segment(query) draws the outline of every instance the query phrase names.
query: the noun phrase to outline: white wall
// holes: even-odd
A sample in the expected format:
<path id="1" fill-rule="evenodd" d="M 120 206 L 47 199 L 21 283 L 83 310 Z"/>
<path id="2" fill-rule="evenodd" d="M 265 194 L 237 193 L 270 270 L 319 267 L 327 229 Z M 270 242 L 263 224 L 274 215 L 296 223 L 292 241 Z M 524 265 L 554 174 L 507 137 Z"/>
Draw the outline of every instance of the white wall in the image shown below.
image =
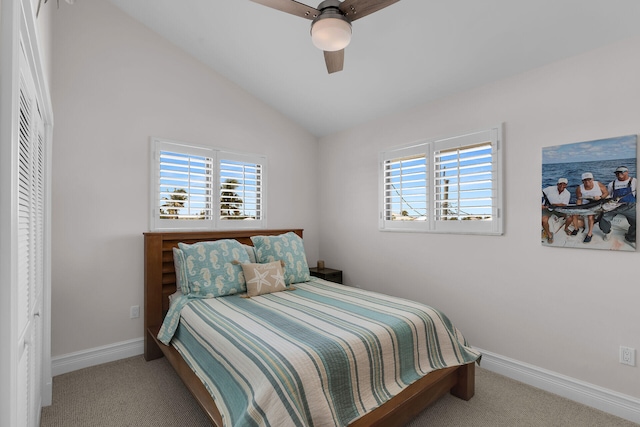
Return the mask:
<path id="1" fill-rule="evenodd" d="M 149 228 L 149 136 L 157 136 L 204 145 L 266 155 L 268 159 L 267 182 L 267 221 L 270 228 L 300 227 L 305 229 L 305 245 L 310 263 L 316 261 L 318 252 L 317 175 L 317 139 L 288 120 L 130 18 L 106 1 L 85 0 L 70 7 L 64 3 L 54 12 L 53 81 L 52 90 L 55 118 L 53 162 L 52 353 L 53 357 L 143 337 L 143 318 L 129 320 L 129 308 L 133 305 L 143 306 L 143 232 Z"/>
<path id="2" fill-rule="evenodd" d="M 443 309 L 474 345 L 485 350 L 631 396 L 640 397 L 640 369 L 618 364 L 618 351 L 620 344 L 640 349 L 640 291 L 637 252 L 618 253 L 603 251 L 543 247 L 540 242 L 541 147 L 640 133 L 640 83 L 638 79 L 640 39 L 633 39 L 414 109 L 320 140 L 320 198 L 322 202 L 320 253 L 329 267 L 344 269 L 345 283 L 418 300 Z M 378 154 L 383 148 L 431 137 L 446 136 L 487 127 L 504 122 L 506 234 L 499 237 L 378 232 Z"/>

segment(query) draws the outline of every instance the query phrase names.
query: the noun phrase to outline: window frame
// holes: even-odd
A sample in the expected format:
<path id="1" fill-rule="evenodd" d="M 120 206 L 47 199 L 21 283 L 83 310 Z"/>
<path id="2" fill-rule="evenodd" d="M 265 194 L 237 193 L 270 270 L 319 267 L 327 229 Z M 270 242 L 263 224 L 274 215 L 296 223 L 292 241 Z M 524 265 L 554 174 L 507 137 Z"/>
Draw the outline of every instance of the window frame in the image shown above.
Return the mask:
<path id="1" fill-rule="evenodd" d="M 424 140 L 382 151 L 379 155 L 379 231 L 414 232 L 463 234 L 496 235 L 502 235 L 504 222 L 503 207 L 502 124 L 482 130 L 447 137 Z M 435 168 L 437 161 L 443 151 L 461 149 L 482 145 L 487 143 L 491 144 L 490 164 L 491 216 L 490 221 L 476 220 L 467 221 L 459 220 L 441 220 L 436 217 L 437 174 L 439 171 Z M 389 207 L 387 194 L 388 186 L 387 164 L 392 163 L 415 156 L 424 156 L 426 177 L 424 191 L 427 216 L 425 220 L 391 220 L 392 212 Z M 404 200 L 403 193 L 400 197 Z M 420 201 L 415 204 L 420 206 Z"/>
<path id="2" fill-rule="evenodd" d="M 427 142 L 418 143 L 381 152 L 379 157 L 380 159 L 380 167 L 379 171 L 380 179 L 380 229 L 386 231 L 412 231 L 425 232 L 429 231 L 429 226 L 428 221 L 395 221 L 386 219 L 389 211 L 387 199 L 387 183 L 386 162 L 400 163 L 411 159 L 424 157 L 425 173 L 424 201 L 427 214 L 429 211 L 429 193 L 428 176 L 429 172 Z M 402 195 L 399 196 L 404 199 Z"/>
<path id="3" fill-rule="evenodd" d="M 260 186 L 257 190 L 260 194 L 259 199 L 255 202 L 259 207 L 259 219 L 251 220 L 224 220 L 216 216 L 217 224 L 217 229 L 261 229 L 266 228 L 266 202 L 265 198 L 266 180 L 265 173 L 267 162 L 266 156 L 238 153 L 225 150 L 221 150 L 216 153 L 217 181 L 217 188 L 221 189 L 221 175 L 220 166 L 223 161 L 228 161 L 248 163 L 252 163 L 260 166 L 261 171 L 259 176 Z M 217 198 L 216 211 L 221 214 L 221 203 L 220 198 Z"/>
<path id="4" fill-rule="evenodd" d="M 267 165 L 267 160 L 265 156 L 254 154 L 242 153 L 191 144 L 159 137 L 152 137 L 150 143 L 151 160 L 150 199 L 150 231 L 188 230 L 213 230 L 236 229 L 262 229 L 266 228 L 265 178 Z M 167 151 L 188 156 L 203 157 L 207 158 L 211 164 L 211 187 L 210 204 L 211 218 L 202 220 L 176 219 L 161 219 L 159 210 L 161 201 L 160 162 L 161 151 Z M 221 218 L 221 169 L 220 165 L 223 160 L 259 164 L 261 171 L 260 178 L 259 203 L 260 219 L 252 220 L 225 220 Z"/>

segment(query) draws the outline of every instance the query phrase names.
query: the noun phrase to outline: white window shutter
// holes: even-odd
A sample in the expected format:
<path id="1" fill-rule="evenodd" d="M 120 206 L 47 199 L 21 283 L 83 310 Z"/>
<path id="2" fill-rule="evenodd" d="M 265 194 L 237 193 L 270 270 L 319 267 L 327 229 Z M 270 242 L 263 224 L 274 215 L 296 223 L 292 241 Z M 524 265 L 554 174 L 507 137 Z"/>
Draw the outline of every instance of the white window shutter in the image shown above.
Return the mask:
<path id="1" fill-rule="evenodd" d="M 426 147 L 423 143 L 417 145 L 386 152 L 381 155 L 382 183 L 383 191 L 382 200 L 383 206 L 380 221 L 381 229 L 391 229 L 400 230 L 427 227 L 429 190 L 428 185 L 428 172 L 429 168 Z"/>
<path id="2" fill-rule="evenodd" d="M 152 149 L 151 230 L 179 229 L 266 228 L 264 190 L 266 157 L 229 152 L 171 141 L 158 138 L 152 138 Z"/>
<path id="3" fill-rule="evenodd" d="M 153 159 L 152 193 L 152 229 L 210 229 L 213 225 L 213 205 L 215 182 L 213 170 L 215 152 L 211 150 L 153 138 L 152 143 Z"/>
<path id="4" fill-rule="evenodd" d="M 220 195 L 220 217 L 219 228 L 264 228 L 265 224 L 264 217 L 264 202 L 263 198 L 264 178 L 264 166 L 266 161 L 265 157 L 226 152 L 219 152 L 218 157 L 218 167 Z"/>
<path id="5" fill-rule="evenodd" d="M 381 190 L 380 229 L 392 231 L 420 231 L 469 234 L 502 234 L 502 201 L 501 126 L 481 131 L 447 138 L 431 140 L 381 153 L 380 186 Z"/>

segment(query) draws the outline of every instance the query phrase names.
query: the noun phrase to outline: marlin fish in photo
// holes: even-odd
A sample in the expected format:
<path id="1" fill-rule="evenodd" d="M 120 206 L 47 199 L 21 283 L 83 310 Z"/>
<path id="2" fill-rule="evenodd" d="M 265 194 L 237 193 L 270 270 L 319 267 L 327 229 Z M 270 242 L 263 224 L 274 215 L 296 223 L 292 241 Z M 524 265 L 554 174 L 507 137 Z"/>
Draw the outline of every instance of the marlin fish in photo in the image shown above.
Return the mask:
<path id="1" fill-rule="evenodd" d="M 551 211 L 562 213 L 568 215 L 598 215 L 603 213 L 612 211 L 627 203 L 624 202 L 620 202 L 619 199 L 608 198 L 589 202 L 589 203 L 578 205 L 556 206 L 550 205 L 546 207 Z"/>

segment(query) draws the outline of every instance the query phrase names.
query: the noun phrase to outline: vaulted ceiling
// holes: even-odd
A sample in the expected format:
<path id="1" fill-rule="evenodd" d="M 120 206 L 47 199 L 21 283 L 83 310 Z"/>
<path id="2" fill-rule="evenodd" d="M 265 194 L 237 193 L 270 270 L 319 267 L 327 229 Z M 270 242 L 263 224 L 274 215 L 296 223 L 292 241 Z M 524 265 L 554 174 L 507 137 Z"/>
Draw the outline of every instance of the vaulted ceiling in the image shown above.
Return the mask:
<path id="1" fill-rule="evenodd" d="M 317 136 L 325 136 L 374 119 L 514 75 L 630 37 L 640 35 L 640 0 L 403 0 L 353 23 L 353 38 L 345 53 L 344 71 L 332 74 L 327 73 L 322 52 L 313 46 L 309 36 L 310 21 L 245 0 L 109 0 L 119 8 Z"/>

